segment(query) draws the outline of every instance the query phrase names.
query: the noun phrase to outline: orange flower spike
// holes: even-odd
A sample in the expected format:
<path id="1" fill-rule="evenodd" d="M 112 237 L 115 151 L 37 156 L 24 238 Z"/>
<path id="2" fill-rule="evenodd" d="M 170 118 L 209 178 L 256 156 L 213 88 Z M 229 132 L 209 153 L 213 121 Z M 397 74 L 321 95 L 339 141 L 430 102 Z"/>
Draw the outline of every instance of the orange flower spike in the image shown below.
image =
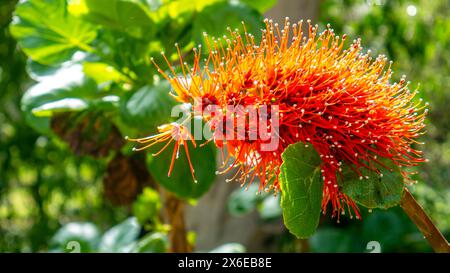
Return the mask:
<path id="1" fill-rule="evenodd" d="M 180 78 L 172 70 L 173 78 L 169 78 L 178 100 L 185 103 L 201 102 L 201 108 L 194 108 L 196 113 L 211 105 L 216 105 L 225 113 L 228 105 L 250 107 L 257 110 L 264 106 L 277 105 L 279 109 L 279 127 L 277 131 L 270 123 L 267 129 L 279 138 L 279 144 L 275 150 L 267 151 L 261 148 L 268 142 L 261 138 L 249 139 L 251 127 L 245 127 L 245 139 L 229 139 L 230 136 L 237 136 L 238 132 L 216 126 L 227 118 L 205 114 L 204 119 L 213 127 L 214 142 L 220 148 L 227 148 L 234 159 L 226 170 L 237 167 L 241 177 L 236 177 L 241 183 L 249 185 L 257 177 L 260 182 L 260 189 L 279 191 L 278 179 L 279 167 L 282 162 L 281 155 L 289 144 L 300 142 L 313 146 L 322 160 L 321 171 L 324 182 L 324 195 L 322 208 L 325 213 L 328 203 L 332 203 L 332 214 L 338 217 L 345 209 L 359 217 L 359 211 L 354 201 L 339 191 L 337 180 L 342 179 L 342 164 L 347 164 L 359 175 L 361 168 L 377 172 L 381 158 L 388 158 L 398 166 L 413 166 L 424 161 L 421 151 L 415 150 L 412 146 L 423 132 L 426 109 L 412 102 L 418 91 L 410 92 L 404 78 L 398 83 L 390 83 L 392 72 L 385 56 L 379 56 L 374 60 L 369 53 L 363 55 L 360 39 L 355 40 L 349 47 L 344 49 L 345 36 L 337 37 L 329 25 L 323 32 L 318 33 L 318 27 L 308 23 L 308 35 L 304 36 L 302 32 L 302 21 L 292 25 L 287 18 L 282 29 L 270 20 L 266 20 L 260 43 L 256 44 L 253 36 L 244 29 L 245 35 L 241 36 L 238 32 L 229 30 L 229 34 L 221 39 L 211 39 L 205 34 L 208 54 L 205 65 L 200 69 L 200 54 L 194 50 L 194 67 Z M 168 140 L 162 136 L 153 140 L 158 141 Z M 403 173 L 407 180 L 409 174 Z M 180 59 L 180 64 L 187 66 Z M 223 134 L 224 139 L 218 138 Z"/>

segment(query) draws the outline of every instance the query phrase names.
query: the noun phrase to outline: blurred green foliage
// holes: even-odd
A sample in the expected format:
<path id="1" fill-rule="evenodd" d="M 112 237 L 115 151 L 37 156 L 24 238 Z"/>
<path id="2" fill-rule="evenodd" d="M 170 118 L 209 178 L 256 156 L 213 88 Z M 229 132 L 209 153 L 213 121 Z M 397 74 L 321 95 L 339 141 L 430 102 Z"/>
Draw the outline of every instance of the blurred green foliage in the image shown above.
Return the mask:
<path id="1" fill-rule="evenodd" d="M 2 1 L 0 5 L 0 77 L 1 102 L 0 123 L 0 251 L 66 251 L 67 240 L 78 236 L 82 244 L 81 251 L 126 251 L 165 251 L 168 247 L 162 244 L 169 229 L 157 217 L 162 206 L 150 188 L 158 183 L 181 198 L 190 200 L 198 198 L 208 190 L 215 178 L 215 151 L 208 145 L 191 155 L 197 168 L 197 184 L 191 181 L 189 166 L 178 160 L 171 178 L 167 183 L 168 164 L 164 159 L 153 160 L 149 153 L 146 166 L 145 154 L 133 153 L 130 145 L 124 141 L 125 136 L 142 137 L 156 131 L 156 126 L 170 121 L 170 109 L 177 103 L 168 94 L 170 85 L 161 77 L 150 58 L 167 70 L 162 51 L 178 72 L 178 58 L 175 43 L 180 44 L 180 52 L 188 63 L 192 57 L 191 50 L 196 46 L 205 42 L 202 32 L 207 31 L 211 36 L 220 37 L 227 32 L 227 27 L 238 28 L 245 19 L 248 30 L 257 33 L 262 23 L 262 13 L 273 5 L 276 1 L 177 0 L 28 0 L 24 1 Z M 172 154 L 168 149 L 160 156 L 170 158 Z M 127 230 L 131 233 L 122 235 L 122 230 Z"/>
<path id="2" fill-rule="evenodd" d="M 25 121 L 26 115 L 21 111 L 20 100 L 24 92 L 32 83 L 26 72 L 25 67 L 27 60 L 24 54 L 18 49 L 16 41 L 11 37 L 8 26 L 17 1 L 1 1 L 0 6 L 0 164 L 0 251 L 36 251 L 48 249 L 50 239 L 59 226 L 70 221 L 95 221 L 103 228 L 107 228 L 126 215 L 124 210 L 120 208 L 114 208 L 102 198 L 101 179 L 104 163 L 86 157 L 80 158 L 74 156 L 61 141 L 41 135 L 31 129 Z"/>
<path id="3" fill-rule="evenodd" d="M 163 252 L 167 250 L 167 228 L 156 216 L 161 207 L 159 196 L 152 190 L 138 181 L 154 182 L 150 177 L 164 177 L 169 166 L 161 164 L 148 169 L 142 156 L 131 154 L 131 147 L 121 142 L 125 135 L 136 137 L 152 133 L 156 125 L 169 119 L 167 109 L 175 103 L 167 96 L 167 83 L 159 77 L 150 57 L 160 64 L 165 63 L 159 51 L 164 51 L 169 60 L 176 63 L 176 41 L 188 63 L 191 57 L 188 53 L 196 44 L 203 43 L 202 31 L 218 37 L 226 31 L 226 26 L 238 27 L 244 19 L 249 30 L 257 34 L 261 21 L 261 13 L 271 7 L 276 1 L 175 0 L 30 0 L 19 5 L 13 24 L 9 26 L 18 0 L 0 1 L 0 251 L 75 251 L 77 246 L 69 243 L 74 240 L 80 244 L 80 251 Z M 423 137 L 425 154 L 431 163 L 422 165 L 418 179 L 420 183 L 413 188 L 414 194 L 445 234 L 450 236 L 450 138 L 450 115 L 446 107 L 450 101 L 450 9 L 448 0 L 322 0 L 320 10 L 320 26 L 331 23 L 336 33 L 346 33 L 351 38 L 361 37 L 365 48 L 376 54 L 385 54 L 394 61 L 395 80 L 407 74 L 413 89 L 418 85 L 423 98 L 430 103 L 428 134 Z M 368 241 L 379 241 L 383 252 L 431 251 L 419 232 L 399 208 L 388 210 L 362 211 L 363 222 L 342 217 L 341 223 L 322 217 L 319 229 L 309 241 L 309 250 L 315 252 L 365 252 Z M 264 224 L 281 222 L 280 198 L 264 194 L 255 196 L 255 187 L 246 191 L 239 190 L 230 197 L 228 209 L 231 215 L 240 216 L 257 209 Z M 286 232 L 281 236 L 274 236 L 272 242 L 281 251 L 298 251 L 298 241 Z M 181 197 L 197 198 L 208 189 L 213 180 L 213 174 L 205 174 L 205 189 L 185 188 L 177 193 L 177 188 L 169 188 Z M 227 244 L 212 251 L 244 252 L 246 248 L 235 244 Z M 178 178 L 191 177 L 185 167 Z M 214 153 L 202 158 L 214 162 Z M 149 155 L 148 165 L 156 164 Z"/>

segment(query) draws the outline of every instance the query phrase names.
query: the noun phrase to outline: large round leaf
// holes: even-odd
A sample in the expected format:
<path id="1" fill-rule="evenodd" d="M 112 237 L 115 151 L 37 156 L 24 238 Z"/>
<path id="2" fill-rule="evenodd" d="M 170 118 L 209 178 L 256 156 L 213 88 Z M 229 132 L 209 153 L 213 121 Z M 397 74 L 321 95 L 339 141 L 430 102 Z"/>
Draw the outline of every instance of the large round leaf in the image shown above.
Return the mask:
<path id="1" fill-rule="evenodd" d="M 83 97 L 88 98 L 92 98 L 96 96 L 97 86 L 94 80 L 88 78 L 83 74 L 81 65 L 75 65 L 67 67 L 63 67 L 55 72 L 53 75 L 42 78 L 42 80 L 28 89 L 22 99 L 22 110 L 30 110 L 39 106 L 65 98 Z"/>
<path id="2" fill-rule="evenodd" d="M 152 33 L 155 31 L 153 22 L 149 15 L 149 11 L 143 3 L 135 0 L 84 0 L 86 6 L 89 12 L 84 16 L 89 20 L 102 25 L 122 32 L 136 38 L 146 38 L 148 39 L 152 37 Z"/>
<path id="3" fill-rule="evenodd" d="M 281 205 L 285 225 L 291 233 L 300 238 L 306 238 L 312 235 L 315 231 L 318 225 L 320 216 L 323 193 L 323 182 L 320 171 L 320 159 L 317 153 L 311 145 L 307 146 L 300 142 L 288 146 L 282 155 L 283 162 L 281 166 L 281 172 L 279 176 L 282 196 L 281 197 Z"/>
<path id="4" fill-rule="evenodd" d="M 123 121 L 127 123 L 127 125 L 140 129 L 147 132 L 150 131 L 155 131 L 157 127 L 170 121 L 172 108 L 176 105 L 176 101 L 169 94 L 170 86 L 167 81 L 163 81 L 155 86 L 145 86 L 134 93 L 129 94 L 127 98 L 123 99 L 121 106 L 121 114 Z"/>
<path id="5" fill-rule="evenodd" d="M 34 61 L 30 58 L 28 58 L 26 65 L 26 70 L 28 74 L 33 80 L 38 81 L 42 81 L 56 73 L 59 69 L 67 63 L 68 64 L 72 62 L 70 61 L 69 61 L 61 65 L 56 65 L 52 66 L 48 65 L 44 65 Z"/>
<path id="6" fill-rule="evenodd" d="M 25 118 L 31 127 L 42 133 L 50 133 L 48 116 L 51 116 L 54 112 L 63 111 L 79 111 L 88 107 L 88 99 L 95 97 L 97 90 L 97 85 L 94 81 L 84 76 L 81 65 L 75 65 L 68 67 L 63 67 L 51 76 L 42 77 L 43 80 L 28 89 L 22 98 L 21 105 L 22 110 L 25 114 Z"/>
<path id="7" fill-rule="evenodd" d="M 160 20 L 168 19 L 165 17 L 169 17 L 172 20 L 178 20 L 180 16 L 188 14 L 192 14 L 196 11 L 200 11 L 204 8 L 210 5 L 220 2 L 226 2 L 229 0 L 174 0 L 170 1 L 161 1 L 159 6 L 158 3 L 151 3 L 152 9 L 154 6 L 157 14 L 151 14 Z M 158 2 L 157 0 L 153 2 Z"/>
<path id="8" fill-rule="evenodd" d="M 185 199 L 195 199 L 200 197 L 209 190 L 215 178 L 216 162 L 216 155 L 215 148 L 210 144 L 200 147 L 199 148 L 200 142 L 197 142 L 197 148 L 194 148 L 192 144 L 189 142 L 188 147 L 190 156 L 195 172 L 196 183 L 193 180 L 186 155 L 183 146 L 180 146 L 178 159 L 175 160 L 172 174 L 168 178 L 168 172 L 174 148 L 174 144 L 172 144 L 162 153 L 155 157 L 149 155 L 148 162 L 149 169 L 155 180 L 168 190 L 172 192 L 179 197 Z"/>
<path id="9" fill-rule="evenodd" d="M 339 182 L 341 191 L 349 196 L 358 203 L 368 208 L 379 208 L 386 209 L 398 205 L 401 199 L 404 187 L 404 179 L 397 166 L 395 166 L 389 159 L 382 159 L 381 161 L 392 170 L 389 170 L 380 166 L 380 174 L 368 170 L 364 168 L 360 168 L 361 177 L 347 166 L 344 166 L 343 175 L 343 181 Z"/>
<path id="10" fill-rule="evenodd" d="M 237 28 L 243 31 L 242 22 L 245 22 L 245 24 L 247 31 L 253 34 L 257 37 L 260 35 L 260 30 L 262 26 L 262 19 L 258 12 L 242 4 L 236 3 L 220 2 L 206 7 L 198 13 L 195 17 L 193 28 L 194 38 L 199 42 L 204 41 L 203 32 L 207 32 L 210 37 L 221 37 L 226 34 L 229 34 L 227 27 L 233 29 Z"/>
<path id="11" fill-rule="evenodd" d="M 26 54 L 30 56 L 35 61 L 46 64 L 53 64 L 63 62 L 69 60 L 74 53 L 79 50 L 89 51 L 90 48 L 88 44 L 96 38 L 97 33 L 95 27 L 71 15 L 67 12 L 65 0 L 29 0 L 25 1 L 21 1 L 17 6 L 15 15 L 10 28 L 14 37 L 18 40 L 19 44 Z"/>

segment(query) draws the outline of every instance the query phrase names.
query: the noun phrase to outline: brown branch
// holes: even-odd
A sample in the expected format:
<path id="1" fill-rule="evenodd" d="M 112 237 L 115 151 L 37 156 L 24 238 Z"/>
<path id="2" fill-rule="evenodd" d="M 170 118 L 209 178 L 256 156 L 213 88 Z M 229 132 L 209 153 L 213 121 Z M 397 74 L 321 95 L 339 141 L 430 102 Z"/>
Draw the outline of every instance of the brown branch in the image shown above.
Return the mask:
<path id="1" fill-rule="evenodd" d="M 171 226 L 169 234 L 170 252 L 178 253 L 182 253 L 191 252 L 192 248 L 189 244 L 187 240 L 187 236 L 185 224 L 184 209 L 184 202 L 171 193 L 167 191 L 163 190 L 164 195 L 165 199 L 164 206 L 166 219 L 167 223 Z"/>
<path id="2" fill-rule="evenodd" d="M 425 212 L 418 202 L 417 202 L 409 191 L 405 187 L 400 204 L 400 205 L 408 216 L 421 232 L 429 243 L 435 252 L 440 253 L 450 253 L 450 246 L 446 239 L 438 229 L 433 223 L 430 218 Z"/>

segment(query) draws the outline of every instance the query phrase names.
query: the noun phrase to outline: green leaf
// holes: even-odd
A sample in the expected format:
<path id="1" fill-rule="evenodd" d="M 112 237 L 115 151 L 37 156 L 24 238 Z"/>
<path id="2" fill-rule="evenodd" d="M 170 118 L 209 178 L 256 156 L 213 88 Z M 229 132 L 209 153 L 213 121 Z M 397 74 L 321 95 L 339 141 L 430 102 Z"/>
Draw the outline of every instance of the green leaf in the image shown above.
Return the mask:
<path id="1" fill-rule="evenodd" d="M 197 148 L 194 148 L 190 140 L 188 146 L 190 156 L 195 172 L 195 177 L 197 181 L 196 184 L 192 178 L 189 166 L 183 146 L 180 146 L 179 153 L 179 158 L 175 160 L 172 174 L 168 178 L 168 172 L 174 148 L 174 144 L 169 145 L 166 150 L 156 157 L 148 156 L 148 167 L 152 175 L 158 183 L 168 190 L 172 192 L 180 198 L 185 199 L 196 199 L 200 197 L 208 191 L 215 179 L 216 161 L 216 157 L 215 148 L 210 144 L 200 147 L 201 142 L 197 141 Z"/>
<path id="2" fill-rule="evenodd" d="M 149 39 L 152 37 L 155 30 L 153 20 L 149 17 L 149 12 L 145 5 L 138 1 L 134 0 L 84 0 L 86 6 L 88 10 L 87 14 L 84 14 L 85 18 L 96 23 L 112 29 L 120 31 L 135 38 L 144 38 Z"/>
<path id="3" fill-rule="evenodd" d="M 312 235 L 315 231 L 318 225 L 321 211 L 321 206 L 323 195 L 323 182 L 320 171 L 320 159 L 313 147 L 300 142 L 288 146 L 282 155 L 283 162 L 280 168 L 281 171 L 279 176 L 282 196 L 281 197 L 281 207 L 283 211 L 283 217 L 285 225 L 291 233 L 300 238 L 306 238 Z"/>
<path id="4" fill-rule="evenodd" d="M 127 98 L 123 99 L 120 107 L 122 119 L 129 126 L 137 128 L 146 131 L 155 131 L 157 127 L 170 121 L 172 108 L 176 105 L 176 101 L 169 95 L 170 87 L 169 83 L 166 81 L 161 81 L 160 83 L 154 86 L 145 86 L 134 93 L 130 93 Z"/>
<path id="5" fill-rule="evenodd" d="M 107 95 L 105 96 L 96 98 L 91 100 L 91 99 L 88 100 L 90 109 L 94 109 L 97 111 L 116 111 L 119 107 L 120 101 L 120 97 L 116 95 Z"/>
<path id="6" fill-rule="evenodd" d="M 43 105 L 33 108 L 32 111 L 33 114 L 38 117 L 51 117 L 54 113 L 72 111 L 79 111 L 84 110 L 88 108 L 88 103 L 84 100 L 77 98 L 67 98 L 47 103 Z"/>
<path id="7" fill-rule="evenodd" d="M 255 9 L 262 14 L 274 6 L 277 2 L 277 0 L 239 0 L 239 2 L 243 3 L 246 5 Z"/>
<path id="8" fill-rule="evenodd" d="M 232 215 L 237 216 L 244 215 L 251 212 L 252 210 L 256 208 L 257 202 L 262 199 L 262 195 L 258 193 L 259 186 L 255 183 L 254 183 L 248 187 L 248 189 L 237 188 L 237 189 L 233 191 L 228 200 L 228 212 Z"/>
<path id="9" fill-rule="evenodd" d="M 244 5 L 236 3 L 220 2 L 206 7 L 195 16 L 193 27 L 194 39 L 198 42 L 204 42 L 203 32 L 207 32 L 210 37 L 221 37 L 228 34 L 227 27 L 233 29 L 237 28 L 242 31 L 242 21 L 245 22 L 245 26 L 248 32 L 254 34 L 257 38 L 260 34 L 260 28 L 261 30 L 263 20 L 259 13 L 252 9 Z"/>
<path id="10" fill-rule="evenodd" d="M 158 22 L 164 19 L 173 19 L 171 20 L 177 19 L 177 17 L 181 16 L 184 14 L 189 14 L 193 13 L 196 9 L 196 0 L 175 0 L 171 1 L 164 1 L 164 3 L 158 7 L 158 8 L 155 15 L 159 18 Z"/>
<path id="11" fill-rule="evenodd" d="M 69 63 L 68 66 L 64 65 L 51 74 L 44 71 L 54 71 L 52 67 L 46 69 L 43 65 L 35 64 L 43 71 L 42 74 L 34 75 L 41 81 L 28 89 L 22 98 L 21 104 L 22 110 L 25 114 L 25 118 L 29 125 L 38 131 L 44 134 L 50 134 L 49 123 L 48 117 L 60 112 L 74 112 L 89 109 L 105 111 L 111 111 L 116 110 L 119 106 L 119 97 L 114 95 L 108 95 L 98 92 L 97 84 L 93 79 L 86 77 L 83 71 L 82 65 Z"/>
<path id="12" fill-rule="evenodd" d="M 404 179 L 397 166 L 394 165 L 390 159 L 382 159 L 381 162 L 387 166 L 390 170 L 380 166 L 379 170 L 381 171 L 382 176 L 372 171 L 362 168 L 360 169 L 361 177 L 347 166 L 344 165 L 343 172 L 343 181 L 339 181 L 340 190 L 358 203 L 368 208 L 379 208 L 386 209 L 395 206 L 400 202 L 404 187 Z"/>
<path id="13" fill-rule="evenodd" d="M 85 109 L 89 99 L 93 99 L 97 91 L 97 86 L 94 80 L 84 77 L 81 65 L 73 65 L 73 66 L 61 68 L 51 76 L 47 76 L 40 82 L 28 89 L 22 98 L 21 103 L 21 109 L 25 114 L 25 118 L 29 125 L 38 131 L 47 134 L 50 132 L 49 125 L 49 120 L 47 117 L 58 111 L 79 111 Z"/>
<path id="14" fill-rule="evenodd" d="M 85 75 L 93 79 L 99 84 L 105 83 L 108 82 L 118 82 L 125 81 L 126 77 L 123 75 L 113 67 L 107 64 L 99 62 L 86 62 L 84 63 L 83 64 L 83 71 Z"/>
<path id="15" fill-rule="evenodd" d="M 192 14 L 196 12 L 196 11 L 200 11 L 204 8 L 219 2 L 227 2 L 227 0 L 173 0 L 171 1 L 164 1 L 163 3 L 154 5 L 153 6 L 157 7 L 157 16 L 160 20 L 168 16 L 171 20 L 177 20 L 181 16 L 188 14 Z"/>
<path id="16" fill-rule="evenodd" d="M 134 245 L 135 241 L 139 234 L 141 228 L 137 221 L 135 217 L 131 217 L 108 230 L 102 237 L 99 246 L 99 250 L 102 252 L 119 252 L 121 253 L 126 252 L 130 252 Z"/>
<path id="17" fill-rule="evenodd" d="M 33 80 L 37 81 L 41 81 L 48 77 L 50 77 L 58 71 L 61 67 L 62 66 L 54 66 L 44 65 L 34 61 L 30 58 L 28 58 L 26 66 L 26 69 L 28 74 Z"/>
<path id="18" fill-rule="evenodd" d="M 76 51 L 92 51 L 88 44 L 96 38 L 97 33 L 95 27 L 71 15 L 67 12 L 65 0 L 29 0 L 25 1 L 20 1 L 16 9 L 15 15 L 10 27 L 11 32 L 18 41 L 23 51 L 35 61 L 45 64 L 54 64 L 63 62 L 69 60 Z"/>
<path id="19" fill-rule="evenodd" d="M 92 223 L 86 222 L 73 222 L 65 225 L 60 228 L 55 234 L 52 238 L 50 245 L 55 248 L 59 250 L 68 250 L 66 248 L 69 242 L 74 241 L 80 244 L 80 252 L 90 252 L 95 251 L 100 237 L 99 229 Z"/>
<path id="20" fill-rule="evenodd" d="M 136 253 L 164 253 L 168 251 L 168 246 L 169 244 L 168 239 L 166 234 L 161 232 L 155 232 L 147 235 L 138 241 L 136 245 L 133 248 L 131 252 Z"/>

